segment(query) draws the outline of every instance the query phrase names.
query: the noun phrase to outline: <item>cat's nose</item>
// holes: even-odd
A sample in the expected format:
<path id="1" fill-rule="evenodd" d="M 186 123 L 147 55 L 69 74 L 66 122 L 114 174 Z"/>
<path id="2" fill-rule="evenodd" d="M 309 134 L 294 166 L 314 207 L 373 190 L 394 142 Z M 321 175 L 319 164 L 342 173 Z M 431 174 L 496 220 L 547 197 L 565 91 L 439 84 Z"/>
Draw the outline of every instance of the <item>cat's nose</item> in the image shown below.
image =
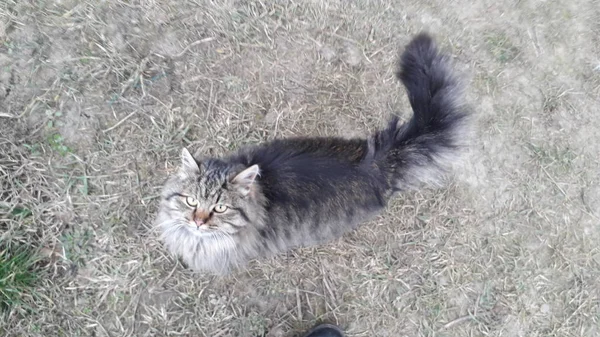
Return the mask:
<path id="1" fill-rule="evenodd" d="M 194 221 L 198 227 L 199 227 L 204 224 L 208 221 L 209 214 L 205 213 L 207 212 L 200 211 L 196 210 L 198 211 L 195 211 L 193 217 Z"/>

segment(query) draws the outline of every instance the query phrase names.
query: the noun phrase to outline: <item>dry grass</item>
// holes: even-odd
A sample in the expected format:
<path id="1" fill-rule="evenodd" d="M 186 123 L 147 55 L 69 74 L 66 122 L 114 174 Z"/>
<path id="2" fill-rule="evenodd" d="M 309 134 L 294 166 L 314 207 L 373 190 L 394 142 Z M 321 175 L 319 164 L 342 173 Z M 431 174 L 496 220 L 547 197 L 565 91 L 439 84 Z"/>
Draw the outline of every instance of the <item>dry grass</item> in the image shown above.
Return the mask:
<path id="1" fill-rule="evenodd" d="M 105 1 L 101 2 L 8 0 L 0 3 L 0 239 L 43 246 L 48 262 L 48 278 L 38 287 L 34 313 L 28 314 L 16 309 L 1 318 L 0 332 L 8 336 L 140 336 L 163 335 L 206 336 L 291 336 L 319 321 L 338 322 L 353 336 L 598 336 L 600 332 L 600 189 L 598 99 L 600 92 L 600 8 L 593 0 L 563 1 L 355 1 L 262 2 L 258 1 Z M 379 127 L 392 111 L 409 117 L 406 97 L 393 77 L 393 63 L 401 46 L 422 28 L 431 31 L 454 56 L 471 82 L 469 98 L 477 114 L 477 133 L 468 162 L 448 189 L 426 190 L 397 198 L 386 213 L 336 243 L 254 263 L 250 268 L 223 279 L 190 274 L 166 254 L 151 227 L 158 190 L 183 145 L 205 153 L 221 153 L 244 144 L 291 135 L 362 135 Z M 30 210 L 30 217 L 11 216 L 16 208 Z"/>

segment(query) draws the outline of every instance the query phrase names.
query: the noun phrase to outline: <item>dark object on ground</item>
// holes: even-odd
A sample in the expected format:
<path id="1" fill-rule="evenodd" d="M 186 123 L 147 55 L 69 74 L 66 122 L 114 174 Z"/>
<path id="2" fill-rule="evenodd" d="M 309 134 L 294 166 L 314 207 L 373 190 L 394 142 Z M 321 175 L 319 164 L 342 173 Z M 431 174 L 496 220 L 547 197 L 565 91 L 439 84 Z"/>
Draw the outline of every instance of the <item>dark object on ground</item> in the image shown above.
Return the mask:
<path id="1" fill-rule="evenodd" d="M 321 324 L 314 327 L 306 333 L 303 337 L 345 337 L 343 331 L 338 327 L 334 325 L 328 324 Z"/>

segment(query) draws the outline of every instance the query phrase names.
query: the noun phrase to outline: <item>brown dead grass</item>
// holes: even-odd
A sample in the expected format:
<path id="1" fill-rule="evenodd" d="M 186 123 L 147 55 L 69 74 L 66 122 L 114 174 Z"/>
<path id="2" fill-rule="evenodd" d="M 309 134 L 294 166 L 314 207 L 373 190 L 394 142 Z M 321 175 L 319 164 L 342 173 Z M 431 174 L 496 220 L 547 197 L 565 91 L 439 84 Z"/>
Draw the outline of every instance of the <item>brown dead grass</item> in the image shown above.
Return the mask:
<path id="1" fill-rule="evenodd" d="M 8 0 L 0 4 L 0 65 L 0 239 L 35 243 L 48 253 L 48 273 L 31 314 L 16 310 L 1 318 L 0 331 L 9 336 L 140 336 L 163 335 L 208 336 L 291 336 L 321 320 L 339 323 L 353 336 L 598 336 L 600 323 L 600 234 L 599 143 L 600 46 L 600 8 L 592 1 L 559 2 L 413 1 L 331 1 L 287 2 L 229 1 L 210 4 L 201 1 L 97 2 L 37 2 Z M 326 246 L 299 250 L 270 260 L 254 262 L 250 268 L 222 279 L 187 272 L 163 250 L 152 228 L 158 190 L 184 145 L 203 153 L 222 153 L 245 144 L 292 135 L 363 135 L 382 125 L 391 112 L 409 117 L 405 95 L 393 76 L 395 57 L 405 42 L 422 29 L 430 30 L 455 58 L 470 81 L 469 100 L 477 115 L 477 134 L 469 157 L 448 188 L 409 194 L 398 198 L 384 214 L 343 239 Z M 18 221 L 10 215 L 16 207 L 29 209 L 32 215 Z"/>

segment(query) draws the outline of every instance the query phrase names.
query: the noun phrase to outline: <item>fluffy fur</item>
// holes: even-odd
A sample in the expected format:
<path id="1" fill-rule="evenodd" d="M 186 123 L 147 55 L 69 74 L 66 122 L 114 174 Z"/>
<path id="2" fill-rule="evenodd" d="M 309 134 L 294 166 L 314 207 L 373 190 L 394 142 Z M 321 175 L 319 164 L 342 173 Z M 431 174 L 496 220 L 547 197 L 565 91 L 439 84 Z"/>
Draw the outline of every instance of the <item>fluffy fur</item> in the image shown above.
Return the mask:
<path id="1" fill-rule="evenodd" d="M 194 270 L 216 273 L 222 273 L 243 265 L 251 259 L 273 255 L 297 247 L 319 244 L 339 237 L 380 212 L 395 193 L 427 184 L 437 184 L 449 167 L 452 157 L 460 147 L 463 136 L 461 129 L 467 116 L 460 103 L 460 85 L 451 71 L 448 57 L 440 53 L 431 37 L 421 33 L 409 43 L 401 57 L 397 76 L 406 88 L 414 114 L 411 120 L 403 125 L 394 117 L 388 127 L 365 139 L 317 138 L 294 138 L 277 140 L 255 147 L 246 148 L 223 158 L 193 158 L 187 150 L 183 149 L 181 168 L 165 184 L 157 220 L 166 248 Z"/>

